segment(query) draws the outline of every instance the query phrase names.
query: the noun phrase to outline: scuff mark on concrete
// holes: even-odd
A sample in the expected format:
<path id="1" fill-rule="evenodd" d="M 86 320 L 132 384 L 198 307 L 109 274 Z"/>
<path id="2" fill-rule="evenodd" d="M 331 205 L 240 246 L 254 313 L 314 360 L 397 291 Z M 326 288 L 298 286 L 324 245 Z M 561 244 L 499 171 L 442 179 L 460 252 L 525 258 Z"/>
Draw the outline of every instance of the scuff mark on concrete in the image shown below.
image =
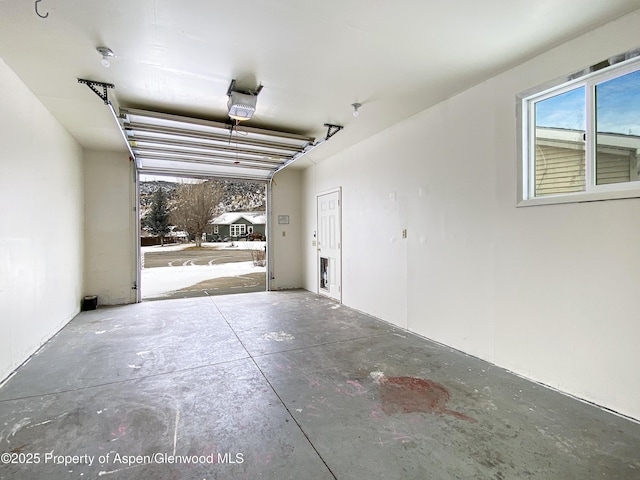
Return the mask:
<path id="1" fill-rule="evenodd" d="M 108 330 L 101 330 L 95 331 L 95 334 L 98 335 L 106 333 L 111 333 L 121 329 L 125 327 L 119 325 L 115 325 L 114 327 Z"/>
<path id="2" fill-rule="evenodd" d="M 10 437 L 14 437 L 19 430 L 27 426 L 31 423 L 30 417 L 26 417 L 22 419 L 11 428 L 9 435 Z M 8 436 L 7 439 L 8 441 Z"/>
<path id="3" fill-rule="evenodd" d="M 173 452 L 173 456 L 177 455 L 176 454 L 178 431 L 179 420 L 180 410 L 178 409 L 176 410 L 175 425 L 174 433 Z"/>
<path id="4" fill-rule="evenodd" d="M 30 425 L 26 428 L 33 428 L 39 426 L 45 425 L 52 422 L 52 420 L 47 420 L 36 424 Z"/>
<path id="5" fill-rule="evenodd" d="M 352 386 L 356 389 L 356 393 L 360 395 L 364 394 L 368 392 L 368 389 L 366 389 L 357 381 L 352 380 L 348 380 L 347 383 L 348 384 Z"/>
<path id="6" fill-rule="evenodd" d="M 101 476 L 113 474 L 119 472 L 123 470 L 124 469 L 116 469 L 118 470 L 106 471 L 102 471 L 98 472 L 98 476 L 101 477 Z"/>
<path id="7" fill-rule="evenodd" d="M 296 337 L 283 331 L 279 331 L 281 332 L 270 332 L 263 334 L 263 338 L 270 340 L 281 342 L 288 341 L 293 341 Z"/>

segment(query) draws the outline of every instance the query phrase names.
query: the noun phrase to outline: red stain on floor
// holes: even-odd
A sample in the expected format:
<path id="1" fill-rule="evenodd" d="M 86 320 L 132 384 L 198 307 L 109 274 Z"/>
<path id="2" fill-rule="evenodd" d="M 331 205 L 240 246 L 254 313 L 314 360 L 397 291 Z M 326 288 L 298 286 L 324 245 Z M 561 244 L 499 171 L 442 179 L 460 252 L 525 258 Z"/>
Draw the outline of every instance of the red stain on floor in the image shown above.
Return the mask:
<path id="1" fill-rule="evenodd" d="M 412 377 L 383 377 L 380 381 L 380 398 L 383 412 L 389 415 L 397 413 L 429 413 L 450 415 L 476 424 L 477 420 L 462 413 L 448 409 L 446 405 L 450 398 L 450 393 L 445 387 L 436 382 L 424 379 Z"/>

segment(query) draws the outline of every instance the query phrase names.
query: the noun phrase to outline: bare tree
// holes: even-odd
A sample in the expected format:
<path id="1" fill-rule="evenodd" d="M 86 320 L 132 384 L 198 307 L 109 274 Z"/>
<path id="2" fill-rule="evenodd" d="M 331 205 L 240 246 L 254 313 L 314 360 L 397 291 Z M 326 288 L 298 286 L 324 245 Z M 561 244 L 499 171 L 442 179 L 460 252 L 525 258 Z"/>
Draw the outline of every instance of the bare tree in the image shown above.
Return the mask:
<path id="1" fill-rule="evenodd" d="M 177 227 L 185 231 L 191 236 L 195 238 L 196 246 L 200 247 L 202 242 L 202 235 L 207 229 L 209 222 L 217 212 L 220 204 L 223 199 L 223 191 L 218 182 L 206 181 L 201 183 L 187 184 L 180 185 L 176 190 L 174 196 L 174 202 L 171 214 L 171 222 Z"/>

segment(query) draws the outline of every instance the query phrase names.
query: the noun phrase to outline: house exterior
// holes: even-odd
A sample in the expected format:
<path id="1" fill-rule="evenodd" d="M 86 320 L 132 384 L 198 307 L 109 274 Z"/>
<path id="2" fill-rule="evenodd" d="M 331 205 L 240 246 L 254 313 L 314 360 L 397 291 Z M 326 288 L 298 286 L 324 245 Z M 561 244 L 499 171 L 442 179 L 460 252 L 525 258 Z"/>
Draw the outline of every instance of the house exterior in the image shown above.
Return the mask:
<path id="1" fill-rule="evenodd" d="M 586 182 L 585 161 L 585 144 L 584 131 L 555 128 L 540 128 L 536 128 L 535 174 L 535 192 L 536 196 L 561 194 L 584 191 Z M 597 142 L 597 159 L 594 171 L 597 185 L 633 182 L 640 178 L 640 136 L 609 133 L 598 133 Z"/>
<path id="2" fill-rule="evenodd" d="M 265 212 L 227 212 L 215 218 L 211 222 L 211 229 L 207 236 L 209 241 L 218 241 L 242 239 L 247 238 L 251 240 L 258 239 L 266 239 L 266 216 Z"/>

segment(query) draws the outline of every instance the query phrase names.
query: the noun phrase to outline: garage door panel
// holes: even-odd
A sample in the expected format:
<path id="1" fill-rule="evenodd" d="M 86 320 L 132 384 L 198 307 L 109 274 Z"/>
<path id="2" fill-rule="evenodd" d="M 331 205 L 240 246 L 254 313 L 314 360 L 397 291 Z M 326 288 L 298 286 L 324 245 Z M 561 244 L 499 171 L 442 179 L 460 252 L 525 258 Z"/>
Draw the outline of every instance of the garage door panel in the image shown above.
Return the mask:
<path id="1" fill-rule="evenodd" d="M 314 145 L 314 138 L 289 133 L 260 129 L 150 111 L 122 109 L 120 113 L 120 122 L 135 158 L 137 167 L 141 173 L 158 173 L 182 176 L 188 175 L 246 179 L 268 180 L 276 171 L 292 161 Z"/>

